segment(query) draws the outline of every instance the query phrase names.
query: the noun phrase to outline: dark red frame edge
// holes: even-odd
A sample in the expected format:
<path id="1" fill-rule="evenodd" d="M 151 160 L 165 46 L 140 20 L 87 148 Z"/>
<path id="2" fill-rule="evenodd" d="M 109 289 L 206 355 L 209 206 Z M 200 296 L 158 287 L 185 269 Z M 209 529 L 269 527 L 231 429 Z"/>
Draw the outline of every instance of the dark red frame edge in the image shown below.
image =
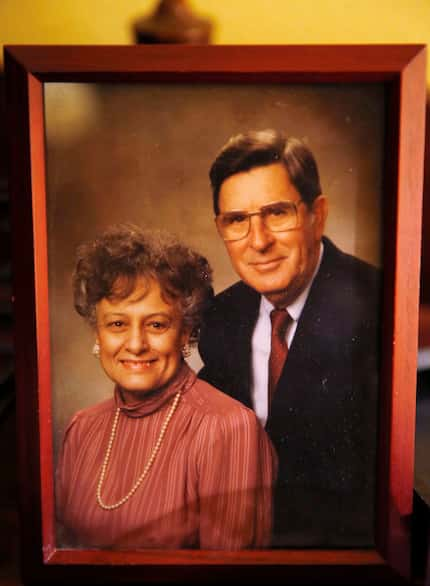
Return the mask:
<path id="1" fill-rule="evenodd" d="M 425 103 L 425 47 L 421 45 L 376 45 L 372 46 L 241 46 L 192 47 L 14 46 L 6 48 L 5 54 L 10 154 L 10 185 L 13 238 L 13 266 L 16 345 L 16 373 L 18 428 L 25 422 L 26 433 L 18 432 L 20 469 L 23 572 L 27 583 L 74 580 L 84 576 L 96 583 L 103 575 L 111 581 L 138 580 L 200 582 L 208 575 L 238 577 L 256 581 L 270 577 L 306 582 L 313 577 L 342 583 L 346 575 L 350 583 L 360 583 L 368 576 L 382 580 L 409 573 L 409 525 L 412 509 L 416 364 L 416 349 L 409 341 L 417 339 L 418 319 L 410 309 L 418 305 L 421 204 L 423 168 Z M 231 552 L 133 552 L 123 553 L 55 550 L 53 534 L 52 445 L 50 416 L 40 425 L 39 412 L 50 414 L 49 308 L 47 278 L 43 109 L 43 83 L 50 81 L 211 81 L 268 83 L 273 82 L 295 83 L 386 82 L 388 91 L 388 126 L 386 180 L 388 222 L 385 230 L 384 275 L 383 353 L 380 439 L 377 550 L 355 550 Z M 51 487 L 48 498 L 42 499 L 41 485 Z M 107 573 L 102 568 L 111 565 Z"/>

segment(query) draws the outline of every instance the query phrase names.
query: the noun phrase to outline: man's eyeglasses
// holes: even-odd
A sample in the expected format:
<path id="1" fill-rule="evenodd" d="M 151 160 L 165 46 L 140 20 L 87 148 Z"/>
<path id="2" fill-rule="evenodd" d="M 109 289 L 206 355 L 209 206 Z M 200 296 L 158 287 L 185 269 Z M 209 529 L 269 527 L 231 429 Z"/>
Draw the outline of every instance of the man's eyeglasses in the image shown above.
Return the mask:
<path id="1" fill-rule="evenodd" d="M 272 232 L 281 232 L 295 229 L 298 225 L 298 205 L 305 202 L 301 200 L 297 203 L 290 201 L 284 201 L 271 203 L 261 207 L 258 211 L 253 212 L 239 211 L 234 211 L 218 214 L 215 219 L 216 225 L 219 233 L 222 239 L 227 242 L 239 240 L 244 238 L 249 234 L 251 221 L 252 216 L 259 215 L 261 218 L 265 227 Z"/>

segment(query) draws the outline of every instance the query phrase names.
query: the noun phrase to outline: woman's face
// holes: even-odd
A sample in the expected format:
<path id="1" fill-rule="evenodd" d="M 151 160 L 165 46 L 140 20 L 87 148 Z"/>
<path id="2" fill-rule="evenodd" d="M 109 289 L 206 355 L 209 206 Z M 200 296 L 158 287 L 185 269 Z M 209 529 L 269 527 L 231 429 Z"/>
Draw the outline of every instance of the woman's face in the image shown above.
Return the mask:
<path id="1" fill-rule="evenodd" d="M 121 300 L 109 300 L 105 297 L 96 305 L 97 337 L 100 347 L 100 361 L 107 375 L 125 391 L 125 400 L 132 400 L 140 394 L 155 390 L 166 385 L 175 374 L 181 364 L 181 347 L 188 341 L 189 332 L 184 330 L 182 318 L 176 306 L 163 299 L 159 283 L 154 279 L 139 278 L 136 283 L 136 287 L 129 296 Z"/>

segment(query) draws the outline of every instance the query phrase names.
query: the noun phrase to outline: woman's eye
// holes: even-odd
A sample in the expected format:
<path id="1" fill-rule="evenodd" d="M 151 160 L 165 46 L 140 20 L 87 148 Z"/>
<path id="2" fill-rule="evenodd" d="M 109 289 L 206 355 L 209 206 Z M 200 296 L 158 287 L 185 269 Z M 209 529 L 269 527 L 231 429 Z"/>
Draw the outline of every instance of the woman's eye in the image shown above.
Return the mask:
<path id="1" fill-rule="evenodd" d="M 160 321 L 152 321 L 147 324 L 147 328 L 148 328 L 153 331 L 160 332 L 166 331 L 169 327 L 169 323 L 168 322 Z"/>
<path id="2" fill-rule="evenodd" d="M 113 329 L 120 329 L 124 327 L 124 322 L 120 320 L 116 320 L 111 322 L 110 322 L 107 324 L 108 328 Z"/>

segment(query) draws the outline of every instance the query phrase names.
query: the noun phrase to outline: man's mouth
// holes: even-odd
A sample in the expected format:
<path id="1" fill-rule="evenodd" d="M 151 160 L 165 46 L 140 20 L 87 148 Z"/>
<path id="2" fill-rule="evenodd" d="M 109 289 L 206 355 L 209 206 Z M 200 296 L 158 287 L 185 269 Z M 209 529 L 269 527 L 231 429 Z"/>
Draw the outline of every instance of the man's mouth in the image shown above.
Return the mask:
<path id="1" fill-rule="evenodd" d="M 256 261 L 249 263 L 255 270 L 262 272 L 268 271 L 272 270 L 278 266 L 284 258 L 282 257 L 277 257 L 279 258 L 271 259 L 267 259 L 259 261 Z"/>

